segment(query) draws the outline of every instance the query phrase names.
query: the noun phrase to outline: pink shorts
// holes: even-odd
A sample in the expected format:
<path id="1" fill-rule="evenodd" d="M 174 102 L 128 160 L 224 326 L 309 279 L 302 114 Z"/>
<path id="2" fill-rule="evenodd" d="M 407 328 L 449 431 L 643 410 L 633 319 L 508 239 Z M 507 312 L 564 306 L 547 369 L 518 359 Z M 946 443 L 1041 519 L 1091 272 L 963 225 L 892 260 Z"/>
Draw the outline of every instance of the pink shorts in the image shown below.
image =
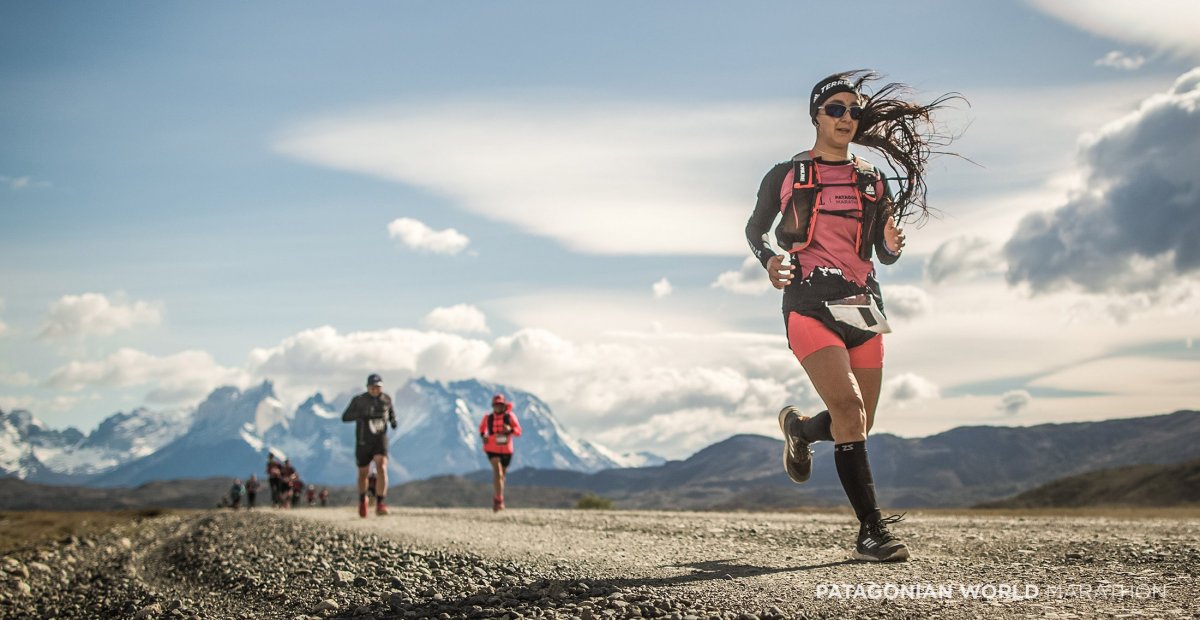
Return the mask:
<path id="1" fill-rule="evenodd" d="M 788 316 L 787 327 L 787 334 L 789 345 L 797 359 L 801 361 L 819 349 L 833 346 L 845 349 L 845 344 L 840 337 L 818 320 L 792 311 Z M 881 335 L 876 335 L 864 344 L 847 350 L 851 368 L 883 368 L 883 343 Z"/>

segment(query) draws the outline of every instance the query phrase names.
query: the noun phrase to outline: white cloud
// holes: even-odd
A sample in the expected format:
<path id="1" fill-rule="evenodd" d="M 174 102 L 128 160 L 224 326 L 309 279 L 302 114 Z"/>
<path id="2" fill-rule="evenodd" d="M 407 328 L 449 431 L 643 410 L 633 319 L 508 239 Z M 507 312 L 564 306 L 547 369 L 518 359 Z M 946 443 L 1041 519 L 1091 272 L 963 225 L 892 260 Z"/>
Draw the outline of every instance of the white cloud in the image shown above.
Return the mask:
<path id="1" fill-rule="evenodd" d="M 0 320 L 0 337 L 4 336 L 9 332 L 9 328 L 6 323 L 2 320 Z M 0 297 L 0 311 L 4 310 L 4 299 Z"/>
<path id="2" fill-rule="evenodd" d="M 460 333 L 488 333 L 489 331 L 484 313 L 474 306 L 467 304 L 458 304 L 453 306 L 436 308 L 426 315 L 423 322 L 427 328 L 438 331 L 444 331 Z"/>
<path id="3" fill-rule="evenodd" d="M 773 289 L 766 272 L 759 261 L 755 257 L 751 256 L 744 259 L 739 270 L 722 272 L 711 285 L 712 288 L 723 289 L 734 293 L 746 295 L 760 295 Z"/>
<path id="4" fill-rule="evenodd" d="M 221 385 L 247 385 L 247 378 L 242 371 L 220 366 L 206 351 L 190 350 L 166 356 L 157 356 L 128 348 L 123 348 L 104 359 L 96 361 L 74 361 L 51 372 L 45 383 L 47 387 L 76 392 L 86 387 L 117 388 L 146 385 L 152 385 L 153 389 L 145 396 L 149 401 L 160 403 L 179 403 L 199 398 Z"/>
<path id="5" fill-rule="evenodd" d="M 142 325 L 156 325 L 161 322 L 162 314 L 161 304 L 141 301 L 126 303 L 120 298 L 110 301 L 105 295 L 96 293 L 85 293 L 81 295 L 66 295 L 50 305 L 47 317 L 38 334 L 39 339 L 58 340 L 108 335 L 118 331 Z"/>
<path id="6" fill-rule="evenodd" d="M 1027 284 L 1039 294 L 1069 286 L 1095 293 L 1132 293 L 1172 289 L 1181 280 L 1200 273 L 1200 246 L 1193 242 L 1200 227 L 1200 212 L 1193 207 L 1200 201 L 1200 186 L 1187 180 L 1193 175 L 1192 163 L 1200 158 L 1200 67 L 1182 75 L 1168 91 L 1150 96 L 1136 110 L 1084 137 L 1080 152 L 1088 183 L 1054 211 L 1025 215 L 1004 248 L 1008 268 L 1007 277 L 1011 284 Z"/>
<path id="7" fill-rule="evenodd" d="M 653 294 L 655 298 L 662 298 L 670 295 L 673 290 L 672 286 L 666 277 L 664 277 L 653 284 L 652 287 Z"/>
<path id="8" fill-rule="evenodd" d="M 924 269 L 926 279 L 935 284 L 958 278 L 970 278 L 980 274 L 990 274 L 1003 273 L 1004 259 L 997 246 L 984 238 L 968 236 L 959 236 L 944 241 L 926 261 Z"/>
<path id="9" fill-rule="evenodd" d="M 917 286 L 893 284 L 884 288 L 886 314 L 891 318 L 910 319 L 927 314 L 932 311 L 933 305 L 927 293 Z"/>
<path id="10" fill-rule="evenodd" d="M 795 101 L 735 104 L 691 103 L 684 105 L 541 99 L 534 101 L 443 101 L 388 110 L 356 111 L 296 127 L 275 142 L 279 152 L 314 164 L 386 178 L 446 195 L 468 212 L 509 223 L 532 234 L 551 238 L 576 251 L 607 254 L 742 254 L 746 245 L 730 232 L 743 230 L 749 207 L 744 198 L 771 163 L 794 151 L 793 136 L 778 129 L 781 125 L 801 128 L 808 125 Z"/>
<path id="11" fill-rule="evenodd" d="M 416 251 L 452 255 L 457 254 L 467 248 L 470 242 L 469 238 L 452 228 L 439 231 L 435 231 L 425 224 L 417 220 L 409 218 L 399 218 L 389 223 L 388 228 L 389 237 L 399 241 L 407 247 Z"/>
<path id="12" fill-rule="evenodd" d="M 1004 393 L 996 405 L 996 409 L 1006 415 L 1012 416 L 1016 415 L 1032 402 L 1032 397 L 1027 390 L 1013 390 Z"/>
<path id="13" fill-rule="evenodd" d="M 1196 25 L 1200 23 L 1200 4 L 1189 0 L 1107 0 L 1103 2 L 1084 0 L 1026 0 L 1029 4 L 1041 11 L 1083 30 L 1119 41 L 1188 56 L 1192 58 L 1200 58 L 1200 37 L 1196 36 Z"/>
<path id="14" fill-rule="evenodd" d="M 1129 56 L 1119 51 L 1115 50 L 1110 52 L 1103 57 L 1095 61 L 1094 65 L 1108 67 L 1119 70 L 1130 71 L 1139 69 L 1145 63 L 1146 59 L 1140 55 Z"/>
<path id="15" fill-rule="evenodd" d="M 249 355 L 248 372 L 257 377 L 271 378 L 284 401 L 297 401 L 317 391 L 335 395 L 350 386 L 361 386 L 369 373 L 380 373 L 388 384 L 397 385 L 412 377 L 420 375 L 443 380 L 455 380 L 484 376 L 484 362 L 491 348 L 486 342 L 446 333 L 399 329 L 341 334 L 333 327 L 325 326 L 300 332 L 284 339 L 277 346 L 253 349 Z"/>
<path id="16" fill-rule="evenodd" d="M 910 372 L 905 372 L 884 382 L 881 390 L 883 398 L 887 399 L 890 403 L 904 404 L 911 401 L 936 399 L 940 397 L 940 390 L 936 384 L 925 378 Z"/>

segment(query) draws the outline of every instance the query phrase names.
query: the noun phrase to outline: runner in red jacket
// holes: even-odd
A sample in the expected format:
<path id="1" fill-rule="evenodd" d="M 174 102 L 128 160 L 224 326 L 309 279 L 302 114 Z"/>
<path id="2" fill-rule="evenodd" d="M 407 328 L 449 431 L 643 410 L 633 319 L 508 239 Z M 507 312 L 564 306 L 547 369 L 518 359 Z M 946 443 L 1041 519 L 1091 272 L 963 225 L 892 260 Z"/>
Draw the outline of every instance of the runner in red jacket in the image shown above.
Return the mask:
<path id="1" fill-rule="evenodd" d="M 484 451 L 492 467 L 494 492 L 493 511 L 504 510 L 504 492 L 505 474 L 513 455 L 513 438 L 521 435 L 521 428 L 516 416 L 512 413 L 513 404 L 505 400 L 503 394 L 496 394 L 492 401 L 493 411 L 483 417 L 479 429 L 484 445 Z"/>

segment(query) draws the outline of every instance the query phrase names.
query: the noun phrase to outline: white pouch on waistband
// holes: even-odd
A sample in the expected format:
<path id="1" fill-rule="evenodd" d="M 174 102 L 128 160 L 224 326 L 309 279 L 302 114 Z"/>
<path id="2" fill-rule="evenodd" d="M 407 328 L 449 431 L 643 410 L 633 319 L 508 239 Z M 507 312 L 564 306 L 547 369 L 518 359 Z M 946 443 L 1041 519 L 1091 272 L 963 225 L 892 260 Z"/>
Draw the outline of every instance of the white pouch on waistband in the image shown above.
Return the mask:
<path id="1" fill-rule="evenodd" d="M 865 294 L 861 294 L 837 300 L 825 302 L 834 319 L 844 324 L 863 330 L 882 334 L 892 332 L 886 318 L 880 310 L 872 297 Z"/>

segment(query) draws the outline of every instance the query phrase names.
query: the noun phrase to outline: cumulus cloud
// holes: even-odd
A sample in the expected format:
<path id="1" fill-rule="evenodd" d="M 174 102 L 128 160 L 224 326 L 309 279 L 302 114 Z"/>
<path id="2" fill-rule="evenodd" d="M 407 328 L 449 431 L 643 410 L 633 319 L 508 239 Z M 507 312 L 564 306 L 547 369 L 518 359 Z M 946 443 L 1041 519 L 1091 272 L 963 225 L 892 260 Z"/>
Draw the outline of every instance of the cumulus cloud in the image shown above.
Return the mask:
<path id="1" fill-rule="evenodd" d="M 1056 211 L 1027 215 L 1003 249 L 1008 262 L 1007 280 L 1012 284 L 1027 283 L 1034 292 L 1046 292 L 1062 286 L 1077 286 L 1088 292 L 1121 294 L 1165 289 L 1200 269 L 1200 182 L 1195 173 L 1195 162 L 1200 160 L 1200 67 L 1181 76 L 1169 91 L 1148 97 L 1137 110 L 1085 137 L 1080 148 L 1087 184 Z"/>
<path id="2" fill-rule="evenodd" d="M 1084 0 L 1026 0 L 1034 7 L 1065 22 L 1089 32 L 1127 43 L 1140 45 L 1200 60 L 1200 39 L 1196 35 L 1196 24 L 1200 23 L 1200 4 L 1184 0 L 1107 0 L 1103 3 Z"/>
<path id="3" fill-rule="evenodd" d="M 929 313 L 932 309 L 932 303 L 927 293 L 921 288 L 910 285 L 888 285 L 885 290 L 885 304 L 887 315 L 891 318 L 912 319 Z"/>
<path id="4" fill-rule="evenodd" d="M 881 391 L 883 396 L 892 402 L 903 404 L 913 401 L 920 400 L 935 399 L 940 397 L 940 390 L 936 384 L 929 380 L 913 373 L 904 373 L 885 381 Z"/>
<path id="5" fill-rule="evenodd" d="M 523 329 L 509 337 L 497 338 L 489 362 L 495 380 L 528 387 L 556 408 L 569 414 L 573 423 L 587 432 L 608 432 L 618 427 L 637 426 L 656 416 L 679 411 L 712 410 L 721 418 L 764 421 L 785 402 L 815 404 L 816 395 L 788 350 L 777 339 L 746 335 L 704 335 L 688 333 L 632 334 L 625 338 L 617 336 L 600 342 L 575 342 L 545 330 Z M 679 448 L 657 443 L 658 439 L 649 436 L 638 446 L 620 445 L 620 449 L 652 449 L 677 456 Z"/>
<path id="6" fill-rule="evenodd" d="M 456 380 L 483 376 L 483 364 L 490 350 L 488 343 L 453 334 L 405 329 L 399 329 L 341 334 L 330 325 L 300 332 L 283 340 L 277 346 L 253 349 L 249 355 L 248 370 L 253 376 L 272 378 L 281 393 L 290 392 L 289 396 L 299 398 L 317 391 L 336 393 L 348 386 L 360 386 L 369 373 L 380 373 L 388 384 L 397 385 L 412 377 L 421 375 L 443 380 Z"/>
<path id="7" fill-rule="evenodd" d="M 966 279 L 982 274 L 1003 272 L 1003 257 L 995 246 L 987 240 L 979 237 L 958 236 L 947 240 L 938 247 L 926 262 L 924 267 L 925 277 L 931 282 L 936 284 L 953 279 Z"/>
<path id="8" fill-rule="evenodd" d="M 143 325 L 158 325 L 162 317 L 161 304 L 141 301 L 127 303 L 121 299 L 111 300 L 103 294 L 85 293 L 81 295 L 65 295 L 50 305 L 47 317 L 38 333 L 38 337 L 47 340 L 61 340 L 91 336 L 101 336 Z"/>
<path id="9" fill-rule="evenodd" d="M 717 288 L 744 295 L 759 295 L 768 291 L 773 288 L 761 264 L 755 257 L 751 256 L 743 260 L 741 267 L 735 271 L 728 271 L 721 273 L 711 285 L 712 288 Z"/>
<path id="10" fill-rule="evenodd" d="M 399 218 L 388 224 L 388 233 L 390 238 L 397 240 L 407 247 L 415 251 L 451 255 L 457 254 L 467 248 L 470 242 L 469 238 L 452 228 L 439 231 L 435 231 L 425 224 L 417 220 L 409 218 Z"/>
<path id="11" fill-rule="evenodd" d="M 1016 415 L 1023 409 L 1031 403 L 1033 397 L 1025 390 L 1012 390 L 1004 393 L 996 405 L 997 410 L 1007 415 L 1012 416 Z"/>
<path id="12" fill-rule="evenodd" d="M 458 304 L 453 306 L 436 308 L 426 315 L 423 322 L 427 328 L 438 331 L 444 331 L 460 333 L 485 333 L 489 332 L 484 313 L 474 306 L 467 304 Z"/>
<path id="13" fill-rule="evenodd" d="M 745 195 L 753 192 L 765 167 L 752 162 L 770 162 L 793 149 L 792 137 L 777 128 L 798 123 L 795 102 L 680 104 L 562 99 L 544 95 L 536 100 L 444 101 L 373 111 L 358 110 L 293 127 L 274 144 L 282 154 L 318 165 L 385 178 L 446 196 L 462 209 L 553 240 L 577 252 L 608 254 L 741 254 L 746 245 L 730 232 L 743 230 L 748 211 Z M 681 230 L 687 234 L 662 234 L 667 230 Z"/>
<path id="14" fill-rule="evenodd" d="M 247 378 L 243 371 L 220 366 L 206 351 L 190 350 L 167 356 L 157 356 L 129 348 L 123 348 L 104 359 L 96 361 L 74 361 L 51 372 L 44 384 L 48 387 L 75 392 L 88 387 L 117 388 L 145 385 L 155 386 L 146 397 L 149 401 L 159 403 L 177 403 L 199 398 L 221 385 L 247 385 Z"/>
<path id="15" fill-rule="evenodd" d="M 1110 52 L 1103 57 L 1095 61 L 1094 65 L 1108 67 L 1119 70 L 1130 71 L 1139 69 L 1145 63 L 1146 59 L 1140 55 L 1129 56 L 1119 51 L 1114 50 Z"/>
<path id="16" fill-rule="evenodd" d="M 664 277 L 653 284 L 652 287 L 653 294 L 655 298 L 663 298 L 669 296 L 673 291 L 672 286 L 666 277 Z"/>

